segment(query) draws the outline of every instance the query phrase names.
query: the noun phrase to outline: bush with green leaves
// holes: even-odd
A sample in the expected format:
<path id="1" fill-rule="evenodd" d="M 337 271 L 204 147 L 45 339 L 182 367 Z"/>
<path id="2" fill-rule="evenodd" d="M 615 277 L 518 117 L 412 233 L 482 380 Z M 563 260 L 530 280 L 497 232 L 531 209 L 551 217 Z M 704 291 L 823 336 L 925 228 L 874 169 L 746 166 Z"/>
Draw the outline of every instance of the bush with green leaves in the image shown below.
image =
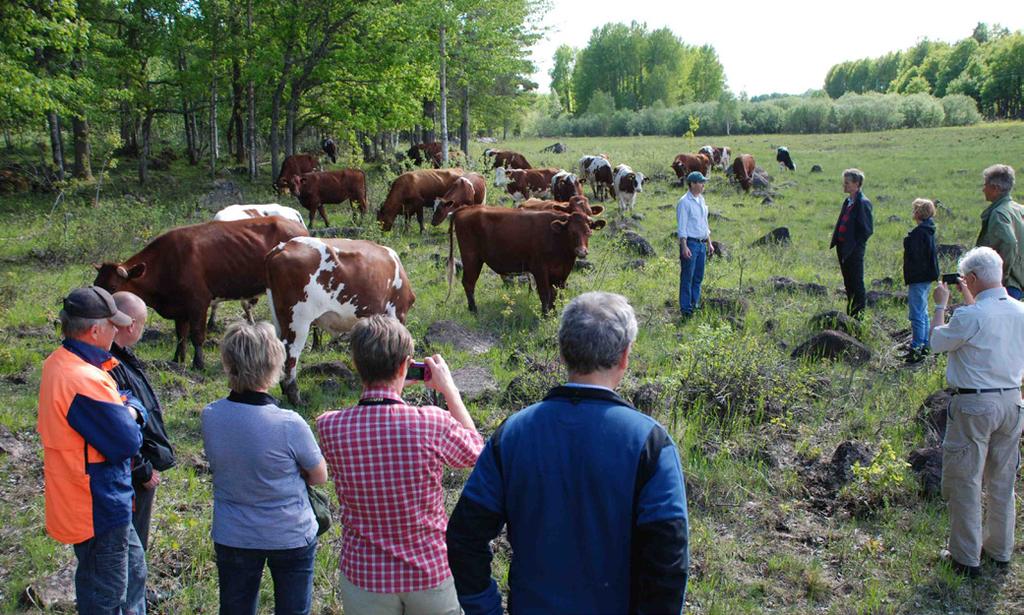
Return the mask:
<path id="1" fill-rule="evenodd" d="M 856 461 L 852 467 L 854 479 L 840 490 L 839 498 L 854 515 L 870 514 L 885 509 L 909 496 L 913 481 L 907 479 L 910 466 L 905 460 L 903 455 L 898 454 L 888 439 L 883 439 L 880 443 L 878 453 L 869 465 L 863 465 Z"/>
<path id="2" fill-rule="evenodd" d="M 928 128 L 942 126 L 945 114 L 941 101 L 926 93 L 917 93 L 900 97 L 898 101 L 899 109 L 903 117 L 903 126 L 909 128 Z"/>
<path id="3" fill-rule="evenodd" d="M 944 126 L 964 126 L 976 124 L 981 121 L 981 115 L 978 111 L 976 101 L 968 96 L 961 94 L 950 94 L 941 99 L 941 103 L 944 111 Z"/>

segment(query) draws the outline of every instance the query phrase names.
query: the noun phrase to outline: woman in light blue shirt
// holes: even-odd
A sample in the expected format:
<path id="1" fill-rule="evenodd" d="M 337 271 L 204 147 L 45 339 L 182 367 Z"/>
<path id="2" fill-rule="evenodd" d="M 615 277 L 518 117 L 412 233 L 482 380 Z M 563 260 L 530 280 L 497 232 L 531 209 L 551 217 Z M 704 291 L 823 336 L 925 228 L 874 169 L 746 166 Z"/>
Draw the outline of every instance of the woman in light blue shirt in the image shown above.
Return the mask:
<path id="1" fill-rule="evenodd" d="M 689 189 L 676 205 L 677 233 L 680 249 L 680 278 L 679 301 L 681 314 L 685 318 L 689 317 L 699 305 L 706 258 L 715 251 L 711 243 L 708 222 L 708 210 L 702 193 L 707 179 L 700 171 L 693 171 L 685 178 Z"/>

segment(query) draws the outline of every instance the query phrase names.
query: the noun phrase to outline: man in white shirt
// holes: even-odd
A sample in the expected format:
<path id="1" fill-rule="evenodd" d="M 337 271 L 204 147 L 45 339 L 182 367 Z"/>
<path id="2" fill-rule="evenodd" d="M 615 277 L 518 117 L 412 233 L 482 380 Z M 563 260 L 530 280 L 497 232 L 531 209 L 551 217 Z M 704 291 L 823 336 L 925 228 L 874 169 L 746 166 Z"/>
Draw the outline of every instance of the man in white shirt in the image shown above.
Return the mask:
<path id="1" fill-rule="evenodd" d="M 1002 284 L 1002 259 L 992 248 L 978 247 L 968 252 L 959 262 L 959 286 L 965 305 L 957 309 L 948 324 L 941 324 L 950 293 L 946 284 L 940 282 L 934 292 L 935 314 L 931 336 L 933 351 L 949 353 L 946 375 L 948 384 L 955 389 L 949 410 L 943 449 L 942 495 L 948 500 L 950 531 L 948 551 L 942 552 L 956 571 L 969 576 L 978 575 L 982 552 L 999 567 L 1007 566 L 1014 548 L 1015 514 L 1014 482 L 1020 458 L 1019 443 L 1024 422 L 1020 388 L 1024 370 L 1024 304 L 1010 298 Z M 986 491 L 985 518 L 982 522 L 982 484 Z"/>
<path id="2" fill-rule="evenodd" d="M 688 192 L 678 201 L 676 209 L 677 223 L 677 233 L 680 249 L 680 280 L 679 301 L 681 314 L 685 318 L 689 317 L 699 305 L 706 258 L 715 251 L 711 243 L 708 222 L 708 210 L 702 193 L 707 179 L 700 171 L 693 171 L 687 177 Z"/>

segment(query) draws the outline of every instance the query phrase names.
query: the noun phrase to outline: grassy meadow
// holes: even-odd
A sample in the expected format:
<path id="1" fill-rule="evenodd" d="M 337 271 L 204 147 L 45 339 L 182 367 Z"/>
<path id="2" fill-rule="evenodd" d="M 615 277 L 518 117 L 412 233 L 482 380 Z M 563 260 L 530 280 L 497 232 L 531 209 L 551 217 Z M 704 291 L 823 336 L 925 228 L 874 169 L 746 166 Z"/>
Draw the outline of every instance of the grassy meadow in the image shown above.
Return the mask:
<path id="1" fill-rule="evenodd" d="M 942 500 L 924 494 L 904 461 L 912 450 L 926 446 L 926 431 L 917 417 L 924 398 L 944 386 L 944 357 L 932 357 L 919 366 L 906 367 L 899 357 L 909 336 L 905 302 L 890 296 L 869 307 L 860 337 L 873 354 L 865 365 L 791 359 L 792 350 L 817 331 L 807 321 L 822 311 L 845 308 L 841 274 L 828 242 L 842 199 L 841 171 L 856 166 L 866 173 L 864 192 L 874 204 L 875 233 L 868 245 L 865 276 L 869 290 L 902 291 L 902 238 L 913 225 L 909 206 L 915 197 L 939 199 L 938 243 L 973 247 L 983 206 L 981 170 L 998 161 L 1024 171 L 1024 123 L 838 135 L 766 135 L 693 139 L 661 137 L 562 139 L 570 151 L 560 155 L 538 153 L 554 140 L 522 139 L 496 145 L 522 152 L 535 165 L 574 169 L 582 154 L 604 153 L 649 177 L 631 225 L 657 252 L 643 259 L 609 226 L 591 237 L 590 268 L 574 271 L 555 308 L 581 292 L 601 289 L 626 295 L 636 310 L 641 329 L 622 391 L 666 425 L 679 447 L 687 477 L 692 557 L 688 613 L 1024 613 L 1024 533 L 1019 523 L 1017 556 L 1006 576 L 986 566 L 979 580 L 965 581 L 937 562 L 949 525 Z M 212 185 L 209 176 L 179 160 L 167 171 L 153 171 L 151 185 L 141 188 L 135 182 L 134 161 L 124 160 L 97 192 L 94 184 L 70 187 L 63 193 L 0 196 L 0 435 L 6 431 L 28 451 L 19 457 L 0 453 L 0 612 L 34 610 L 20 599 L 27 586 L 73 562 L 73 550 L 45 536 L 41 452 L 35 426 L 40 363 L 59 341 L 54 326 L 63 294 L 94 279 L 93 262 L 124 260 L 165 229 L 212 218 L 203 202 Z M 467 404 L 484 435 L 562 377 L 555 340 L 558 316 L 542 317 L 535 289 L 484 272 L 476 288 L 479 314 L 471 315 L 457 279 L 449 297 L 443 268 L 448 249 L 447 224 L 421 234 L 399 222 L 390 234 L 377 229 L 370 214 L 362 235 L 398 250 L 417 296 L 407 322 L 420 351 L 440 351 L 454 369 L 477 365 L 492 371 L 498 392 Z M 177 448 L 179 466 L 167 472 L 157 495 L 148 556 L 151 584 L 170 596 L 151 613 L 211 613 L 217 610 L 216 570 L 209 533 L 212 511 L 211 479 L 202 452 L 198 418 L 204 405 L 227 394 L 213 332 L 203 373 L 172 364 L 174 324 L 150 313 L 150 335 L 137 347 L 163 400 L 168 431 Z M 683 192 L 669 166 L 676 153 L 693 152 L 707 142 L 752 154 L 773 177 L 773 202 L 737 191 L 716 171 L 706 189 L 713 240 L 726 244 L 729 256 L 710 260 L 703 295 L 739 309 L 728 313 L 706 309 L 685 323 L 678 320 L 678 266 L 674 205 Z M 349 359 L 343 339 L 301 357 L 299 383 L 306 405 L 297 409 L 310 422 L 324 410 L 350 403 L 359 394 L 344 378 L 300 372 L 304 366 Z M 482 356 L 421 343 L 429 325 L 448 319 L 499 340 Z M 316 613 L 342 613 L 334 592 L 339 529 L 321 537 L 314 601 Z M 838 445 L 848 440 L 865 445 L 876 460 L 838 491 L 821 480 Z M 225 171 L 250 203 L 295 201 L 271 194 L 267 176 L 255 184 Z M 368 166 L 372 211 L 383 201 L 393 171 Z M 774 275 L 825 286 L 825 294 L 777 291 L 769 281 Z M 752 242 L 780 225 L 790 228 L 791 245 L 751 248 Z M 798 166 L 795 172 L 780 171 L 773 158 L 777 145 L 787 145 Z M 454 505 L 465 474 L 446 475 L 449 507 Z M 336 226 L 354 226 L 346 207 L 332 206 L 328 212 Z M 220 322 L 241 316 L 237 301 L 221 306 Z M 269 574 L 263 586 L 262 612 L 272 612 Z M 499 550 L 494 573 L 502 581 L 508 546 Z M 480 166 L 484 145 L 474 143 L 470 166 Z M 603 218 L 617 219 L 616 204 L 608 200 Z M 510 203 L 491 187 L 487 203 Z M 410 388 L 408 398 L 422 398 L 421 387 Z M 256 314 L 270 318 L 265 299 Z M 953 271 L 954 262 L 945 258 L 942 271 Z"/>

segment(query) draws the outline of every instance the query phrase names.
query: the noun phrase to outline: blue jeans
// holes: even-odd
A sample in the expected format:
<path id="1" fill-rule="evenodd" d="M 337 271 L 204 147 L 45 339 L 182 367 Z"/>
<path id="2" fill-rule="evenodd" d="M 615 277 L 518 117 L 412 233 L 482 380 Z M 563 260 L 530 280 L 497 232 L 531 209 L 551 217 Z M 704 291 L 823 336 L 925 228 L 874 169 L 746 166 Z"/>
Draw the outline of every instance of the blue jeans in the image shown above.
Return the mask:
<path id="1" fill-rule="evenodd" d="M 928 346 L 930 330 L 930 322 L 928 312 L 928 295 L 932 282 L 910 283 L 908 289 L 908 314 L 913 335 L 911 345 L 911 349 L 920 349 Z"/>
<path id="2" fill-rule="evenodd" d="M 679 299 L 680 311 L 685 316 L 690 315 L 699 305 L 707 252 L 706 243 L 688 238 L 685 243 L 691 253 L 691 257 L 687 259 L 683 257 L 682 248 L 680 248 L 680 276 Z"/>
<path id="3" fill-rule="evenodd" d="M 1006 289 L 1008 294 L 1013 298 L 1017 300 L 1022 300 L 1022 296 L 1024 296 L 1021 289 L 1011 286 L 1007 286 Z"/>
<path id="4" fill-rule="evenodd" d="M 275 615 L 307 615 L 311 612 L 315 557 L 317 544 L 315 539 L 310 545 L 291 549 L 269 550 L 238 548 L 215 544 L 219 583 L 220 615 L 257 614 L 259 589 L 264 566 L 269 565 L 274 587 Z"/>
<path id="5" fill-rule="evenodd" d="M 144 550 L 133 526 L 129 523 L 104 532 L 86 541 L 73 545 L 78 563 L 75 575 L 75 587 L 78 613 L 82 615 L 144 615 L 146 611 L 145 598 L 145 584 L 147 573 Z"/>

